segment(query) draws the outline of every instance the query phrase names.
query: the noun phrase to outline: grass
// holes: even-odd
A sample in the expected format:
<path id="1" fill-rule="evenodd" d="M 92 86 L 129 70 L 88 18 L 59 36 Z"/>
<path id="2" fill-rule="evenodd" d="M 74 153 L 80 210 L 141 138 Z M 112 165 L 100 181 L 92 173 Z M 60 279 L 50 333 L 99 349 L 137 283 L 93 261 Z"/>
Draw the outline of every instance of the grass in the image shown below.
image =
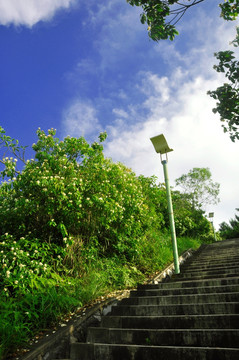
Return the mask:
<path id="1" fill-rule="evenodd" d="M 88 265 L 84 275 L 76 276 L 72 273 L 53 274 L 51 278 L 37 277 L 37 281 L 29 283 L 29 287 L 22 290 L 15 291 L 12 295 L 4 296 L 4 291 L 1 292 L 0 307 L 1 314 L 0 331 L 1 344 L 0 345 L 0 359 L 6 359 L 10 357 L 13 352 L 28 345 L 30 340 L 37 332 L 44 331 L 48 329 L 59 322 L 62 317 L 80 307 L 106 294 L 116 290 L 135 287 L 137 284 L 145 281 L 147 277 L 164 269 L 173 259 L 171 240 L 169 235 L 164 235 L 150 234 L 140 240 L 137 252 L 134 259 L 129 262 L 125 258 L 121 257 L 100 258 L 95 257 Z M 200 246 L 200 241 L 195 239 L 187 238 L 178 238 L 178 248 L 179 254 L 190 248 L 196 248 Z"/>

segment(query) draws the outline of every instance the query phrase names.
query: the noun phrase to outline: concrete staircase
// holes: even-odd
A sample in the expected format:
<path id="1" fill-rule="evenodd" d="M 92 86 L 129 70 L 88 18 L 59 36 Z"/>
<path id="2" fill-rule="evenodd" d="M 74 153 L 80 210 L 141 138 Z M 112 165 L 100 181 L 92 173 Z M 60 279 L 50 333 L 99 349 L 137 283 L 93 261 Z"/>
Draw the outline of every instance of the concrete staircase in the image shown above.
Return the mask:
<path id="1" fill-rule="evenodd" d="M 196 360 L 239 360 L 239 238 L 202 246 L 193 257 L 181 266 L 181 274 L 173 275 L 169 282 L 146 285 L 140 285 L 136 291 L 132 291 L 129 298 L 125 298 L 112 308 L 111 313 L 103 317 L 99 327 L 88 328 L 87 343 L 75 343 L 71 345 L 71 360 L 168 360 L 172 359 L 183 360 L 191 359 Z"/>

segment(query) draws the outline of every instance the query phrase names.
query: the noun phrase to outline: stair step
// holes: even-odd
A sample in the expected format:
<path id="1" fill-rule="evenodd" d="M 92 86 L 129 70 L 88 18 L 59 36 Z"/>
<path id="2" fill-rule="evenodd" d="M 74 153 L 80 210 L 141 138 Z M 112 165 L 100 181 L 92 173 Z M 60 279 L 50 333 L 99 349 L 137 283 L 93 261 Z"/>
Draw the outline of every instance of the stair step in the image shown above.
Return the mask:
<path id="1" fill-rule="evenodd" d="M 188 281 L 205 280 L 215 279 L 220 278 L 227 278 L 234 277 L 238 275 L 238 273 L 222 273 L 222 274 L 215 272 L 210 273 L 210 272 L 208 273 L 202 273 L 197 275 L 191 274 L 179 274 L 175 275 L 175 273 L 172 277 L 172 280 L 176 282 L 179 281 L 183 281 L 181 280 Z"/>
<path id="2" fill-rule="evenodd" d="M 214 270 L 208 269 L 193 271 L 189 271 L 181 272 L 179 276 L 177 274 L 177 277 L 187 277 L 189 278 L 198 277 L 202 278 L 206 276 L 212 276 L 223 277 L 224 275 L 227 277 L 232 275 L 230 274 L 237 275 L 239 274 L 239 267 L 236 268 L 226 269 L 216 269 Z"/>
<path id="3" fill-rule="evenodd" d="M 173 346 L 169 347 L 165 346 L 156 346 L 134 345 L 110 344 L 99 344 L 72 344 L 71 351 L 71 360 L 104 360 L 108 359 L 115 360 L 167 360 L 210 360 L 238 360 L 239 356 L 239 349 L 231 348 L 193 347 L 181 347 Z"/>
<path id="4" fill-rule="evenodd" d="M 238 248 L 237 252 L 232 255 L 225 256 L 220 258 L 216 255 L 215 254 L 208 257 L 207 258 L 205 257 L 199 256 L 201 255 L 195 256 L 195 255 L 187 259 L 182 265 L 185 266 L 205 264 L 209 265 L 211 264 L 215 265 L 219 265 L 221 263 L 223 264 L 228 263 L 228 264 L 237 262 L 239 258 L 239 250 Z"/>
<path id="5" fill-rule="evenodd" d="M 193 272 L 210 271 L 217 271 L 237 270 L 239 269 L 239 265 L 238 262 L 233 264 L 229 265 L 225 263 L 225 264 L 215 265 L 205 265 L 189 266 L 180 266 L 180 268 L 181 272 L 186 273 L 190 272 L 195 273 Z"/>
<path id="6" fill-rule="evenodd" d="M 197 303 L 195 304 L 212 303 L 218 303 L 218 302 L 222 303 L 239 302 L 239 293 L 235 292 L 231 292 L 229 293 L 219 293 L 203 294 L 181 295 L 173 296 L 175 295 L 159 296 L 136 296 L 128 298 L 122 299 L 118 304 L 119 307 L 123 305 L 125 306 L 130 305 L 161 305 L 186 304 L 190 304 Z"/>
<path id="7" fill-rule="evenodd" d="M 239 284 L 235 284 L 237 285 L 215 286 L 196 287 L 186 288 L 176 288 L 168 289 L 160 288 L 162 289 L 154 288 L 149 288 L 151 289 L 146 288 L 145 290 L 141 290 L 131 291 L 130 296 L 130 298 L 135 297 L 139 297 L 148 296 L 146 297 L 155 296 L 160 296 L 187 295 L 206 294 L 215 293 L 213 294 L 220 293 L 235 292 L 239 292 Z M 121 300 L 124 302 L 126 299 Z"/>
<path id="8" fill-rule="evenodd" d="M 232 329 L 239 329 L 239 314 L 232 314 L 202 315 L 196 314 L 198 315 L 187 315 L 153 316 L 109 316 L 109 315 L 102 317 L 101 324 L 102 327 L 118 328 L 122 328 L 157 329 L 211 329 L 221 327 L 219 328 Z"/>
<path id="9" fill-rule="evenodd" d="M 165 346 L 183 346 L 195 346 L 220 347 L 223 342 L 223 347 L 239 348 L 239 329 L 229 329 L 177 329 L 173 330 L 169 329 L 164 330 L 158 329 L 131 329 L 109 328 L 88 328 L 87 342 L 115 344 L 132 344 L 158 346 L 156 345 Z"/>
<path id="10" fill-rule="evenodd" d="M 166 305 L 136 305 L 116 306 L 112 307 L 112 316 L 116 315 L 121 316 L 147 316 L 184 315 L 195 315 L 200 314 L 204 315 L 219 314 L 229 314 L 233 313 L 235 314 L 239 314 L 239 302 L 235 303 L 215 303 L 193 304 L 188 304 L 170 305 L 164 306 Z"/>
<path id="11" fill-rule="evenodd" d="M 163 288 L 166 289 L 181 288 L 185 288 L 192 287 L 192 288 L 208 286 L 215 286 L 234 285 L 238 285 L 239 283 L 239 276 L 234 276 L 236 277 L 222 278 L 207 279 L 203 279 L 191 280 L 193 279 L 185 280 L 179 279 L 176 281 L 164 282 L 160 282 L 157 284 L 138 285 L 137 290 L 143 289 L 159 289 Z"/>

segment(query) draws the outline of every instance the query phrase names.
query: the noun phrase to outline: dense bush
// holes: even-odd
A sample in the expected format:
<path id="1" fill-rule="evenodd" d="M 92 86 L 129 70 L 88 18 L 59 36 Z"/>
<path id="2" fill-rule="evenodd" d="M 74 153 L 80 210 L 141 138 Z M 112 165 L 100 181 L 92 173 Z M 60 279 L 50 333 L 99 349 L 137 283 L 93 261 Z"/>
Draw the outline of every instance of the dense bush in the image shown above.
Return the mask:
<path id="1" fill-rule="evenodd" d="M 130 258 L 135 249 L 136 243 L 144 228 L 148 227 L 155 219 L 156 215 L 154 211 L 150 213 L 148 203 L 143 191 L 143 186 L 132 171 L 120 163 L 116 164 L 109 159 L 105 159 L 103 155 L 103 146 L 99 143 L 95 143 L 90 146 L 83 138 L 67 138 L 62 141 L 54 137 L 55 131 L 50 129 L 47 136 L 42 130 L 38 130 L 38 142 L 32 146 L 36 154 L 34 159 L 27 161 L 21 173 L 16 176 L 9 172 L 14 169 L 16 162 L 5 157 L 4 161 L 10 175 L 10 181 L 5 181 L 0 188 L 0 218 L 2 235 L 7 232 L 15 236 L 21 237 L 27 234 L 47 242 L 62 245 L 65 238 L 69 239 L 69 236 L 80 236 L 84 245 L 90 242 L 96 242 L 104 254 L 117 252 Z M 104 140 L 106 134 L 100 134 L 100 141 Z"/>

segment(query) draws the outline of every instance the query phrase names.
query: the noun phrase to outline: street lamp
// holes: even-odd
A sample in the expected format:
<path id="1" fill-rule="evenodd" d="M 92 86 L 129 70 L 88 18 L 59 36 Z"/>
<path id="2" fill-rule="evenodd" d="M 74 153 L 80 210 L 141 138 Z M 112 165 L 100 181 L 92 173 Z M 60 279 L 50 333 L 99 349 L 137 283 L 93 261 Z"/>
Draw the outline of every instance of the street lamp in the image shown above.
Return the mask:
<path id="1" fill-rule="evenodd" d="M 214 213 L 212 212 L 210 213 L 209 214 L 209 219 L 211 222 L 211 223 L 213 230 L 214 236 L 214 240 L 217 241 L 215 230 L 213 223 Z"/>
<path id="2" fill-rule="evenodd" d="M 163 168 L 165 181 L 167 197 L 168 209 L 170 225 L 172 244 L 173 248 L 174 262 L 175 273 L 178 274 L 180 273 L 177 244 L 175 227 L 172 203 L 171 194 L 168 175 L 167 164 L 168 160 L 167 153 L 173 151 L 173 149 L 170 149 L 165 138 L 163 134 L 150 138 L 151 142 L 152 142 L 156 152 L 160 153 L 161 161 Z M 163 160 L 162 157 L 163 154 L 166 154 L 166 160 Z"/>

